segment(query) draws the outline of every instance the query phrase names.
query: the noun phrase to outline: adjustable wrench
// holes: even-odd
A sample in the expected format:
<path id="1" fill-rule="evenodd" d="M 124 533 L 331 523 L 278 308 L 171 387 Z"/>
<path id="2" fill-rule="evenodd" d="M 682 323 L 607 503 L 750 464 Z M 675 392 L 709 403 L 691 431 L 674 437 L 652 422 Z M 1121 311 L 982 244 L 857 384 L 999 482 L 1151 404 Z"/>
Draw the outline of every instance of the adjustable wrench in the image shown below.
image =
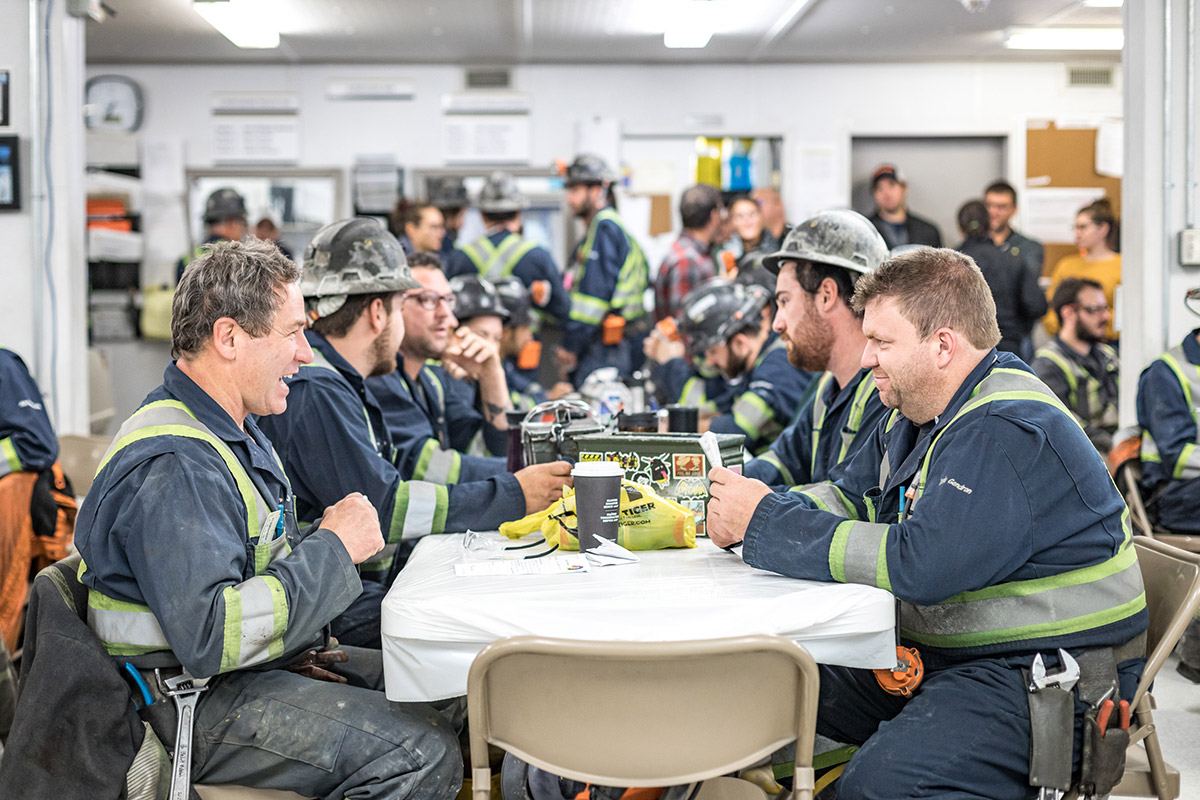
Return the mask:
<path id="1" fill-rule="evenodd" d="M 195 710 L 200 693 L 207 691 L 209 678 L 194 678 L 185 670 L 178 677 L 163 679 L 160 670 L 155 669 L 155 674 L 160 689 L 164 695 L 174 700 L 177 712 L 177 725 L 169 800 L 188 800 L 191 786 L 190 776 L 192 749 L 192 734 Z"/>
<path id="2" fill-rule="evenodd" d="M 1039 800 L 1057 800 L 1069 786 L 1073 739 L 1073 701 L 1070 693 L 1080 678 L 1079 665 L 1071 655 L 1061 648 L 1057 650 L 1061 669 L 1048 675 L 1041 653 L 1036 654 L 1031 667 L 1029 688 L 1032 731 L 1035 745 L 1031 760 L 1031 783 L 1040 789 Z"/>
<path id="3" fill-rule="evenodd" d="M 1030 678 L 1030 692 L 1034 692 L 1051 687 L 1057 687 L 1067 692 L 1071 691 L 1079 680 L 1080 670 L 1077 661 L 1061 648 L 1058 651 L 1061 667 L 1057 673 L 1047 674 L 1041 653 L 1036 654 L 1032 664 Z"/>

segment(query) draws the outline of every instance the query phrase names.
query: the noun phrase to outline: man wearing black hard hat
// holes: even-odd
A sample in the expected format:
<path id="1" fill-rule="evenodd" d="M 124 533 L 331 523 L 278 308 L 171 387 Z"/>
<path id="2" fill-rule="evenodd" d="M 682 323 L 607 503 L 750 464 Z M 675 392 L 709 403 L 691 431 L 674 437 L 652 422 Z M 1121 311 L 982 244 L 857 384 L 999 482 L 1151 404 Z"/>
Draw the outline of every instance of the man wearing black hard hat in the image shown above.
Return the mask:
<path id="1" fill-rule="evenodd" d="M 889 249 L 902 245 L 910 244 L 942 247 L 941 233 L 935 224 L 908 211 L 907 204 L 907 182 L 895 165 L 886 163 L 878 166 L 873 173 L 871 187 L 876 209 L 870 220 L 883 237 Z"/>
<path id="2" fill-rule="evenodd" d="M 191 253 L 178 260 L 176 278 L 178 283 L 187 265 L 201 254 L 204 248 L 214 243 L 222 241 L 241 241 L 248 232 L 247 212 L 244 199 L 236 190 L 227 187 L 216 190 L 209 195 L 206 201 L 203 218 L 208 237 Z"/>

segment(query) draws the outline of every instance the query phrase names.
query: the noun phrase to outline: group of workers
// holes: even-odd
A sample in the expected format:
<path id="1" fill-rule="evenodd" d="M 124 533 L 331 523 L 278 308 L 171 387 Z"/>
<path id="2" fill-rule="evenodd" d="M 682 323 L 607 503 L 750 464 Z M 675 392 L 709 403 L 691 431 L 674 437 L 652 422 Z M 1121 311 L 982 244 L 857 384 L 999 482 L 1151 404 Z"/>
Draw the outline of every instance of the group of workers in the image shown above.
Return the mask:
<path id="1" fill-rule="evenodd" d="M 1057 287 L 1054 305 L 1065 325 L 1047 361 L 1062 366 L 1070 407 L 1017 356 L 1002 351 L 993 294 L 975 261 L 956 251 L 926 246 L 893 256 L 875 224 L 851 210 L 824 211 L 790 229 L 773 251 L 740 263 L 736 278 L 699 281 L 678 304 L 680 341 L 650 323 L 646 258 L 612 206 L 612 173 L 596 156 L 580 156 L 566 170 L 567 201 L 587 230 L 561 280 L 549 255 L 520 236 L 521 197 L 505 174 L 489 179 L 478 202 L 488 230 L 445 257 L 405 248 L 379 221 L 358 218 L 328 224 L 309 243 L 301 269 L 268 241 L 214 242 L 186 264 L 172 303 L 172 357 L 161 384 L 120 428 L 81 507 L 75 534 L 88 623 L 117 670 L 166 707 L 154 671 L 208 682 L 196 705 L 190 777 L 333 798 L 452 798 L 461 785 L 463 702 L 389 703 L 382 693 L 381 602 L 417 539 L 442 532 L 486 530 L 550 505 L 572 481 L 565 461 L 505 472 L 506 413 L 530 399 L 519 355 L 537 325 L 561 321 L 564 342 L 556 360 L 576 385 L 601 366 L 628 375 L 648 355 L 659 391 L 707 409 L 708 429 L 743 433 L 753 455 L 740 474 L 718 467 L 711 471 L 708 535 L 753 566 L 793 577 L 879 586 L 897 596 L 900 641 L 920 650 L 925 676 L 913 692 L 888 691 L 870 670 L 822 666 L 819 732 L 858 748 L 838 783 L 838 797 L 1026 797 L 1031 794 L 1030 749 L 1072 738 L 1077 769 L 1088 716 L 1107 698 L 1131 699 L 1144 663 L 1147 612 L 1126 509 L 1100 455 L 1106 421 L 1092 417 L 1103 391 L 1072 368 L 1074 345 L 1088 344 L 1103 376 L 1110 349 L 1095 337 L 1100 301 L 1086 280 Z M 1193 395 L 1200 392 L 1200 329 L 1145 370 L 1139 405 L 1147 486 L 1162 525 L 1196 512 L 1200 497 L 1200 438 Z M 1083 672 L 1066 729 L 1040 720 L 1028 688 L 1035 653 L 1053 670 L 1070 654 Z M 24 413 L 40 399 L 8 371 L 0 375 L 2 469 L 43 470 L 27 453 Z M 720 194 L 688 191 L 681 202 L 685 227 L 701 232 L 719 222 Z M 46 796 L 70 782 L 69 770 L 37 777 Z M 147 716 L 159 740 L 174 742 L 174 719 Z M 40 730 L 33 708 L 21 731 Z"/>

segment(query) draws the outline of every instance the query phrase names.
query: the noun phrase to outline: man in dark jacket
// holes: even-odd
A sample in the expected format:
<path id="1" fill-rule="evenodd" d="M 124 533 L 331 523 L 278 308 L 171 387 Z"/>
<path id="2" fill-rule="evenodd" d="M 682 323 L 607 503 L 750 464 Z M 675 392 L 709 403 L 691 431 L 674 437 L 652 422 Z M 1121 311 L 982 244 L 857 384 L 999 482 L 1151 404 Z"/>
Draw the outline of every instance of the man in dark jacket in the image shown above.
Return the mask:
<path id="1" fill-rule="evenodd" d="M 939 229 L 931 222 L 909 212 L 907 208 L 907 183 L 894 164 L 882 164 L 874 171 L 871 184 L 873 197 L 876 204 L 876 211 L 869 219 L 879 231 L 890 249 L 906 244 L 914 244 L 941 247 L 942 241 Z"/>

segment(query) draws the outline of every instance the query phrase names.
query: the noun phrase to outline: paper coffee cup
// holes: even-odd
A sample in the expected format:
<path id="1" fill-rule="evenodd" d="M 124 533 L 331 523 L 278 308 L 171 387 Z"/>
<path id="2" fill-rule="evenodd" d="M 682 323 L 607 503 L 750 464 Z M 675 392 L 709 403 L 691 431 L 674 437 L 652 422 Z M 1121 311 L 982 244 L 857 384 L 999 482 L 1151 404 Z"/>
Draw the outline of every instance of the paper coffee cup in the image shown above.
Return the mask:
<path id="1" fill-rule="evenodd" d="M 576 503 L 577 526 L 580 552 L 592 549 L 598 545 L 597 536 L 616 543 L 618 536 L 620 490 L 621 482 L 624 472 L 620 465 L 611 461 L 578 462 L 572 469 Z"/>

